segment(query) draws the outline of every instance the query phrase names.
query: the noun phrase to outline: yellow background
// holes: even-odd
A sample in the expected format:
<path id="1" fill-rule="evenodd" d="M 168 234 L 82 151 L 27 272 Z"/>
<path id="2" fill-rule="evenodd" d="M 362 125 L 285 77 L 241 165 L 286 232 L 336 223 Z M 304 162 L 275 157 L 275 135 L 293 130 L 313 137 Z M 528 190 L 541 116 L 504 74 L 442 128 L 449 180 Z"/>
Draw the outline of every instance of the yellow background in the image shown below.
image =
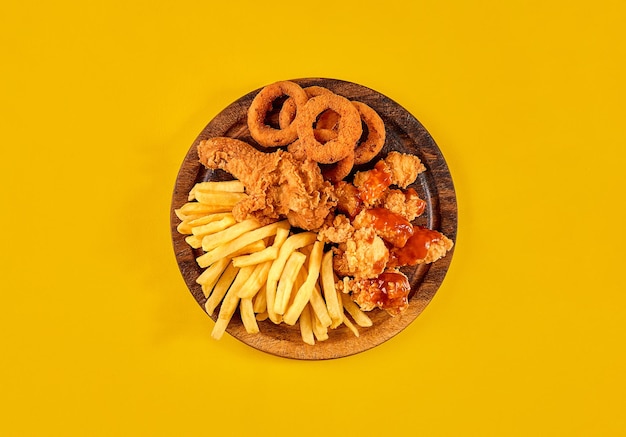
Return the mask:
<path id="1" fill-rule="evenodd" d="M 5 3 L 0 18 L 0 87 L 2 243 L 0 266 L 1 305 L 0 436 L 128 435 L 133 436 L 246 435 L 611 436 L 626 434 L 626 315 L 624 231 L 626 172 L 625 2 L 621 1 L 334 2 L 188 1 L 59 1 Z M 426 126 L 445 155 L 455 182 L 460 212 L 456 250 L 448 277 L 427 310 L 404 332 L 371 351 L 335 361 L 301 362 L 263 354 L 226 335 L 219 343 L 209 338 L 213 324 L 191 297 L 177 268 L 169 236 L 169 207 L 174 181 L 183 158 L 199 131 L 223 108 L 247 92 L 280 79 L 320 76 L 352 81 L 377 90 L 402 104 Z"/>

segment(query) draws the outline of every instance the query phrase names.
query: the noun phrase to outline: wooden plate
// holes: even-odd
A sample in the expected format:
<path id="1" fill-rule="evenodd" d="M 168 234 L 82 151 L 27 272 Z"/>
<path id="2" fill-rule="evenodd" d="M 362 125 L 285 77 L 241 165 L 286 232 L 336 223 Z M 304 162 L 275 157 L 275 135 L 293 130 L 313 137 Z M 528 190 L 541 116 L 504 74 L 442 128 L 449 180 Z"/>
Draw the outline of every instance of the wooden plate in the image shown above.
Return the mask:
<path id="1" fill-rule="evenodd" d="M 385 311 L 375 310 L 368 313 L 374 324 L 371 328 L 359 328 L 360 336 L 356 336 L 343 325 L 329 332 L 329 339 L 311 346 L 303 343 L 298 326 L 276 325 L 269 321 L 259 323 L 260 333 L 252 335 L 246 333 L 238 314 L 235 314 L 227 330 L 230 335 L 259 350 L 282 357 L 297 359 L 317 360 L 344 357 L 370 349 L 388 340 L 408 326 L 422 312 L 438 290 L 449 267 L 453 254 L 453 250 L 445 257 L 432 264 L 403 269 L 411 284 L 410 306 L 401 316 L 391 317 Z M 317 85 L 325 87 L 352 100 L 362 101 L 376 110 L 385 122 L 387 139 L 381 157 L 393 150 L 418 155 L 427 169 L 412 186 L 427 203 L 426 212 L 413 223 L 439 230 L 455 242 L 457 225 L 457 208 L 454 187 L 447 165 L 441 152 L 433 139 L 419 121 L 396 102 L 373 90 L 357 84 L 333 79 L 309 78 L 293 80 L 303 87 Z M 201 140 L 219 136 L 229 136 L 255 144 L 249 134 L 246 121 L 247 108 L 259 90 L 255 90 L 235 101 L 210 121 L 191 146 L 182 164 L 175 185 L 171 207 L 171 231 L 176 258 L 183 277 L 194 298 L 203 309 L 206 299 L 195 280 L 202 273 L 195 260 L 199 253 L 191 249 L 176 229 L 179 221 L 173 211 L 187 202 L 187 195 L 194 184 L 201 181 L 232 179 L 226 172 L 208 170 L 199 164 L 196 148 Z"/>

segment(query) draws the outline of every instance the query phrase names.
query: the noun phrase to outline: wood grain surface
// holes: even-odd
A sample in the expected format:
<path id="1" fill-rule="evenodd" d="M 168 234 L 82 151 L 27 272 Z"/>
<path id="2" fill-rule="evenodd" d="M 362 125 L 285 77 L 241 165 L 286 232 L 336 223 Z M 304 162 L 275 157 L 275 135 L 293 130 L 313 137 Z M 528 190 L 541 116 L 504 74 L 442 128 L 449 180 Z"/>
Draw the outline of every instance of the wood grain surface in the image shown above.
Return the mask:
<path id="1" fill-rule="evenodd" d="M 401 316 L 391 317 L 385 311 L 375 310 L 368 313 L 374 324 L 371 328 L 359 328 L 360 336 L 356 336 L 343 325 L 329 332 L 329 339 L 311 346 L 303 343 L 298 326 L 276 325 L 269 321 L 259 322 L 260 333 L 251 335 L 246 332 L 237 312 L 226 330 L 230 335 L 259 350 L 286 358 L 313 360 L 340 358 L 365 351 L 388 340 L 408 326 L 425 308 L 432 299 L 443 281 L 453 256 L 454 248 L 444 257 L 433 264 L 401 269 L 409 278 L 412 289 L 407 310 Z M 417 119 L 397 103 L 376 91 L 354 83 L 332 79 L 317 78 L 293 79 L 303 87 L 317 85 L 325 87 L 352 100 L 362 101 L 377 111 L 385 123 L 387 140 L 380 157 L 393 150 L 417 155 L 427 168 L 412 186 L 427 203 L 425 213 L 413 223 L 439 230 L 456 242 L 457 208 L 455 192 L 451 176 L 443 155 L 432 137 Z M 210 121 L 191 146 L 181 166 L 175 185 L 171 206 L 171 232 L 176 259 L 185 282 L 198 304 L 204 309 L 205 298 L 200 287 L 195 281 L 202 271 L 194 259 L 201 254 L 190 248 L 176 228 L 180 222 L 173 211 L 187 202 L 187 195 L 195 183 L 210 180 L 229 180 L 232 176 L 220 170 L 208 170 L 199 164 L 196 149 L 199 141 L 213 137 L 226 136 L 241 139 L 255 146 L 247 128 L 246 117 L 248 107 L 259 90 L 255 90 L 235 101 Z M 376 162 L 376 157 L 370 165 Z"/>

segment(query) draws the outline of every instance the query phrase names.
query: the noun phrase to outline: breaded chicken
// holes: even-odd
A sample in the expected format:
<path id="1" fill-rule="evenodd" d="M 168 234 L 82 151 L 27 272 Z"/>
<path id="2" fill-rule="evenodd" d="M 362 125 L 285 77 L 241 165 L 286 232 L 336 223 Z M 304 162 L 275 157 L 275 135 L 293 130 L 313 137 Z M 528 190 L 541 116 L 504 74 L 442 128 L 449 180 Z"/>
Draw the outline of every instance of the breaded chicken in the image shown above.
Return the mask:
<path id="1" fill-rule="evenodd" d="M 409 221 L 412 221 L 423 213 L 426 206 L 426 202 L 420 198 L 415 190 L 411 188 L 404 191 L 396 189 L 389 189 L 384 195 L 381 200 L 382 206 L 387 209 L 403 217 Z"/>
<path id="2" fill-rule="evenodd" d="M 346 243 L 353 235 L 355 230 L 350 221 L 345 215 L 339 214 L 334 219 L 331 224 L 324 224 L 318 232 L 318 240 L 327 243 Z"/>
<path id="3" fill-rule="evenodd" d="M 426 169 L 417 156 L 398 152 L 392 151 L 383 159 L 391 172 L 392 185 L 396 185 L 401 188 L 406 188 L 416 180 L 418 175 Z"/>
<path id="4" fill-rule="evenodd" d="M 200 162 L 209 169 L 220 169 L 225 170 L 243 183 L 248 197 L 236 204 L 233 213 L 238 222 L 250 217 L 255 218 L 265 224 L 286 217 L 292 226 L 308 230 L 315 230 L 321 227 L 325 219 L 337 203 L 330 183 L 324 180 L 317 163 L 307 159 L 297 160 L 288 152 L 281 150 L 269 153 L 259 151 L 250 145 L 240 140 L 224 137 L 218 137 L 202 141 L 197 148 Z"/>
<path id="5" fill-rule="evenodd" d="M 374 278 L 384 271 L 386 265 L 389 259 L 389 251 L 383 240 L 375 233 L 374 229 L 370 227 L 366 227 L 355 231 L 352 236 L 347 242 L 340 244 L 335 250 L 335 254 L 333 258 L 334 270 L 341 276 L 353 276 L 361 278 Z"/>

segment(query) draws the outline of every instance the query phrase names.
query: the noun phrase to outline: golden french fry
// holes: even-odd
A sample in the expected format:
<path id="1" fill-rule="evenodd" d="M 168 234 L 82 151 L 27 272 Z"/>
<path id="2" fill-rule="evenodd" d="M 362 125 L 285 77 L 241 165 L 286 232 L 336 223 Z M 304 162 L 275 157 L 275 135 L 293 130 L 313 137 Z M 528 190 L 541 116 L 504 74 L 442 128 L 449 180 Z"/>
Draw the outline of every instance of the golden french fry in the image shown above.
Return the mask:
<path id="1" fill-rule="evenodd" d="M 203 237 L 210 234 L 215 234 L 228 228 L 236 224 L 237 223 L 233 215 L 231 214 L 223 217 L 222 219 L 215 221 L 202 225 L 191 227 L 191 232 L 194 236 Z"/>
<path id="2" fill-rule="evenodd" d="M 200 284 L 205 297 L 209 298 L 208 297 L 222 274 L 227 267 L 230 261 L 228 258 L 225 258 L 216 262 L 209 267 L 196 279 L 196 283 Z"/>
<path id="3" fill-rule="evenodd" d="M 311 306 L 315 312 L 322 325 L 326 327 L 330 327 L 332 325 L 332 321 L 330 316 L 325 302 L 319 287 L 319 284 L 315 284 L 311 295 L 310 302 Z"/>
<path id="4" fill-rule="evenodd" d="M 289 227 L 287 220 L 279 222 L 273 223 L 243 234 L 231 241 L 223 245 L 219 246 L 200 256 L 196 260 L 200 267 L 206 267 L 219 259 L 230 255 L 250 244 L 276 234 L 277 229 L 287 227 Z"/>
<path id="5" fill-rule="evenodd" d="M 254 295 L 253 302 L 253 308 L 255 312 L 256 313 L 260 313 L 267 312 L 266 305 L 267 304 L 266 299 L 266 288 L 262 285 L 261 288 L 255 296 Z"/>
<path id="6" fill-rule="evenodd" d="M 225 244 L 246 233 L 261 227 L 261 223 L 255 219 L 248 219 L 235 224 L 223 230 L 204 237 L 202 243 L 202 247 L 205 252 L 209 252 L 209 251 Z"/>
<path id="7" fill-rule="evenodd" d="M 277 258 L 279 250 L 276 246 L 270 246 L 261 251 L 252 254 L 240 256 L 233 258 L 233 264 L 238 267 L 242 267 L 250 265 L 255 265 L 274 260 Z"/>
<path id="8" fill-rule="evenodd" d="M 267 319 L 268 318 L 268 314 L 267 311 L 262 311 L 264 312 L 257 313 L 255 318 L 256 318 L 257 321 L 263 321 Z"/>
<path id="9" fill-rule="evenodd" d="M 259 328 L 257 323 L 255 314 L 253 310 L 253 306 L 252 299 L 248 298 L 240 299 L 240 313 L 242 321 L 247 333 L 254 334 L 259 332 Z"/>
<path id="10" fill-rule="evenodd" d="M 221 304 L 217 319 L 211 334 L 214 339 L 219 340 L 223 335 L 238 305 L 240 300 L 237 294 L 238 289 L 247 281 L 254 268 L 255 267 L 245 267 L 240 269 L 235 278 Z"/>
<path id="11" fill-rule="evenodd" d="M 267 279 L 266 290 L 267 308 L 270 319 L 275 323 L 279 323 L 280 319 L 274 310 L 275 301 L 278 282 L 289 256 L 296 250 L 300 248 L 314 243 L 317 239 L 317 234 L 310 232 L 304 232 L 292 235 L 287 238 L 280 248 L 278 257 L 273 262 Z"/>
<path id="12" fill-rule="evenodd" d="M 280 228 L 279 230 L 278 228 L 276 235 L 274 236 L 274 240 L 272 246 L 273 246 L 279 249 L 284 243 L 288 237 L 289 235 L 290 229 L 288 228 Z"/>
<path id="13" fill-rule="evenodd" d="M 184 238 L 187 244 L 191 247 L 195 249 L 198 249 L 202 247 L 202 237 L 199 237 L 194 235 L 190 235 Z"/>
<path id="14" fill-rule="evenodd" d="M 274 312 L 281 315 L 285 313 L 292 292 L 294 283 L 298 274 L 304 263 L 306 256 L 302 253 L 294 250 L 290 255 L 281 274 L 277 287 L 274 308 Z"/>
<path id="15" fill-rule="evenodd" d="M 327 326 L 324 326 L 319 319 L 312 306 L 310 304 L 307 308 L 310 310 L 312 323 L 312 329 L 316 339 L 319 341 L 324 341 L 329 338 Z M 307 309 L 305 306 L 305 310 Z"/>
<path id="16" fill-rule="evenodd" d="M 205 303 L 205 310 L 209 316 L 212 316 L 216 308 L 225 296 L 238 273 L 240 269 L 233 266 L 230 262 L 227 267 L 213 288 L 213 291 Z"/>
<path id="17" fill-rule="evenodd" d="M 230 258 L 243 255 L 251 254 L 265 249 L 266 247 L 265 243 L 262 239 L 254 242 L 228 255 Z"/>
<path id="18" fill-rule="evenodd" d="M 192 234 L 192 228 L 210 223 L 216 221 L 220 220 L 227 216 L 232 216 L 232 212 L 222 212 L 220 213 L 214 213 L 203 215 L 197 218 L 188 218 L 184 220 L 177 226 L 177 231 L 182 234 Z"/>
<path id="19" fill-rule="evenodd" d="M 264 263 L 245 267 L 253 267 L 253 271 L 249 279 L 237 292 L 238 296 L 242 299 L 250 299 L 254 297 L 265 283 L 267 278 L 267 275 L 271 266 L 271 260 Z"/>
<path id="20" fill-rule="evenodd" d="M 343 309 L 339 302 L 335 284 L 332 255 L 334 254 L 330 250 L 323 255 L 320 269 L 321 283 L 328 312 L 332 321 L 331 328 L 334 328 L 340 325 L 343 321 Z"/>
<path id="21" fill-rule="evenodd" d="M 299 319 L 300 330 L 302 339 L 306 344 L 313 345 L 315 344 L 313 331 L 311 317 L 310 312 L 307 307 L 307 310 L 302 312 Z"/>
<path id="22" fill-rule="evenodd" d="M 339 293 L 342 302 L 343 308 L 347 311 L 358 326 L 364 327 L 368 327 L 372 326 L 373 322 L 359 307 L 351 298 L 348 294 Z"/>
<path id="23" fill-rule="evenodd" d="M 195 193 L 195 197 L 198 202 L 202 204 L 214 207 L 219 207 L 228 208 L 225 210 L 232 210 L 234 206 L 240 201 L 248 197 L 243 193 L 209 191 L 211 192 L 197 191 Z"/>
<path id="24" fill-rule="evenodd" d="M 218 205 L 209 205 L 197 202 L 188 202 L 175 211 L 178 217 L 182 220 L 186 218 L 190 219 L 193 216 L 197 216 L 194 218 L 198 218 L 203 215 L 220 212 L 228 212 L 232 211 L 232 206 L 225 207 Z"/>
<path id="25" fill-rule="evenodd" d="M 359 337 L 360 335 L 358 330 L 354 324 L 344 315 L 346 314 L 342 314 L 342 318 L 343 318 L 342 322 L 351 330 L 356 337 Z"/>
<path id="26" fill-rule="evenodd" d="M 284 322 L 290 325 L 295 324 L 300 314 L 304 309 L 307 303 L 310 301 L 313 290 L 318 280 L 320 271 L 324 244 L 317 240 L 313 245 L 312 249 L 308 258 L 308 272 L 305 280 L 301 287 L 298 289 L 292 304 L 284 314 L 283 319 Z"/>
<path id="27" fill-rule="evenodd" d="M 244 188 L 243 183 L 238 180 L 233 180 L 231 181 L 208 181 L 197 183 L 192 187 L 188 196 L 189 201 L 195 200 L 195 194 L 197 191 L 208 192 L 216 191 L 221 192 L 231 192 L 244 193 Z"/>

